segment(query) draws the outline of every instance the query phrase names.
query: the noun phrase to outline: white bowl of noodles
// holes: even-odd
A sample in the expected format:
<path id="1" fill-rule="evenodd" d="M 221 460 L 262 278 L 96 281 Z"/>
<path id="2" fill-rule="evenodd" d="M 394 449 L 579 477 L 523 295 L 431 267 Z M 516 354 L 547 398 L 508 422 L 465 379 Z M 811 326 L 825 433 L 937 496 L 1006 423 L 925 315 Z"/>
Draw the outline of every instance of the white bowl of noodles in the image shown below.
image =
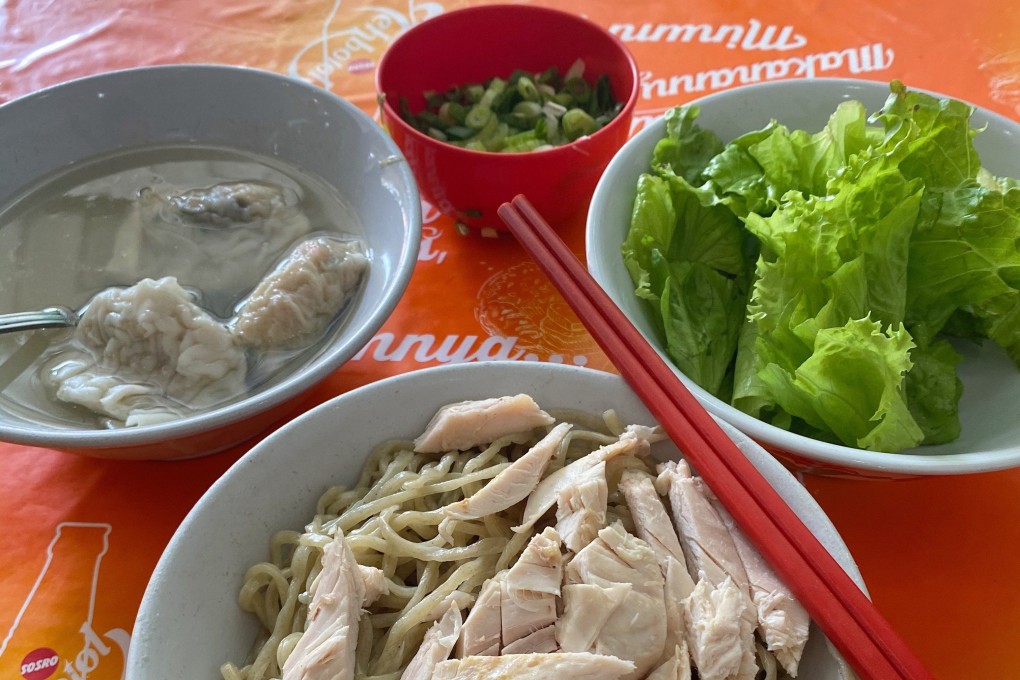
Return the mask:
<path id="1" fill-rule="evenodd" d="M 292 541 L 302 529 L 312 521 L 320 501 L 327 505 L 337 499 L 336 493 L 319 500 L 333 485 L 355 486 L 371 450 L 382 442 L 397 439 L 406 441 L 421 434 L 438 408 L 453 402 L 524 393 L 532 396 L 539 406 L 557 416 L 569 411 L 591 414 L 590 421 L 575 426 L 575 432 L 602 420 L 600 416 L 611 408 L 619 423 L 654 424 L 647 411 L 618 375 L 561 365 L 520 362 L 493 362 L 429 368 L 381 381 L 340 396 L 304 414 L 259 443 L 220 478 L 185 518 L 159 561 L 142 600 L 135 626 L 125 677 L 149 680 L 216 677 L 225 662 L 244 666 L 261 628 L 255 616 L 239 607 L 239 598 L 249 567 L 269 560 L 271 539 Z M 855 581 L 864 588 L 859 571 L 835 529 L 803 487 L 783 467 L 751 440 L 725 425 L 736 442 Z M 813 624 L 800 666 L 800 677 L 822 680 L 845 677 L 846 668 Z M 652 455 L 659 459 L 679 458 L 677 450 L 667 441 L 653 444 Z M 274 607 L 261 589 L 254 601 Z M 412 637 L 419 641 L 426 624 L 421 624 Z M 319 553 L 312 549 L 310 560 L 318 564 Z M 401 651 L 405 664 L 413 649 Z"/>

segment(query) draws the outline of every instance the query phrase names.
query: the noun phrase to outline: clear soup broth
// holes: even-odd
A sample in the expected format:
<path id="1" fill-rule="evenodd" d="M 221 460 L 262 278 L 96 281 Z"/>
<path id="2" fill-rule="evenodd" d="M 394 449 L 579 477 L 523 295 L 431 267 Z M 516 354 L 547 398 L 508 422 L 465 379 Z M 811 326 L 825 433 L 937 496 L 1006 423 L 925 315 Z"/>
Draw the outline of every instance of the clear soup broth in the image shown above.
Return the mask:
<path id="1" fill-rule="evenodd" d="M 319 234 L 356 239 L 364 233 L 355 215 L 336 189 L 317 177 L 275 159 L 220 148 L 176 146 L 135 149 L 86 160 L 43 179 L 0 207 L 0 313 L 34 310 L 57 304 L 80 309 L 101 290 L 132 285 L 143 279 L 173 276 L 194 298 L 197 305 L 226 324 L 242 300 L 302 241 Z M 73 338 L 72 330 L 61 329 L 0 335 L 0 398 L 3 408 L 27 420 L 55 427 L 111 427 L 109 419 L 81 406 L 58 401 L 40 379 L 40 367 Z M 346 315 L 343 311 L 332 323 L 300 346 L 248 353 L 248 369 L 243 393 L 232 396 L 231 401 L 271 385 L 312 357 Z M 222 197 L 239 186 L 247 193 Z"/>

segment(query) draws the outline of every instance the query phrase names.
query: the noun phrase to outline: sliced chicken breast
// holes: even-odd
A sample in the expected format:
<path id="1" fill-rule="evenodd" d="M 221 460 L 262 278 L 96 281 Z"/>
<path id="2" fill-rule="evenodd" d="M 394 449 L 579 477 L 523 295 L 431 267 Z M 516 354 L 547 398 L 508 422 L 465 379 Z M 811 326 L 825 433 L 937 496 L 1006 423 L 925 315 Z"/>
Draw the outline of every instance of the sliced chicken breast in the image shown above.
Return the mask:
<path id="1" fill-rule="evenodd" d="M 562 579 L 563 567 L 560 536 L 553 527 L 547 527 L 543 532 L 532 537 L 528 545 L 514 564 L 510 567 L 504 581 L 511 592 L 531 592 L 559 596 Z"/>
<path id="2" fill-rule="evenodd" d="M 677 534 L 684 546 L 684 551 L 689 560 L 688 567 L 693 576 L 703 572 L 712 584 L 717 584 L 729 575 L 740 588 L 749 587 L 745 572 L 732 537 L 710 501 L 705 497 L 685 461 L 669 461 L 660 465 L 657 482 L 661 488 L 665 485 L 671 503 Z"/>
<path id="3" fill-rule="evenodd" d="M 455 652 L 458 657 L 482 655 L 499 655 L 501 651 L 502 628 L 501 615 L 502 584 L 507 572 L 503 571 L 484 582 L 475 602 L 465 618 Z"/>
<path id="4" fill-rule="evenodd" d="M 692 680 L 691 662 L 686 641 L 682 640 L 675 646 L 672 654 L 659 666 L 649 674 L 645 680 Z"/>
<path id="5" fill-rule="evenodd" d="M 684 614 L 684 603 L 694 590 L 694 583 L 685 566 L 681 564 L 672 557 L 665 557 L 664 582 L 666 613 L 666 646 L 664 652 L 668 656 L 671 652 L 670 644 L 676 645 L 685 641 L 687 635 Z"/>
<path id="6" fill-rule="evenodd" d="M 555 422 L 554 418 L 539 408 L 536 402 L 529 395 L 519 394 L 514 396 L 459 402 L 442 407 L 433 417 L 423 433 L 414 440 L 414 450 L 423 453 L 433 453 L 454 450 L 465 450 L 484 444 L 490 443 L 503 436 L 547 426 Z"/>
<path id="7" fill-rule="evenodd" d="M 656 490 L 651 476 L 637 470 L 625 470 L 622 475 L 618 487 L 626 502 L 634 522 L 637 535 L 649 545 L 655 553 L 661 564 L 665 563 L 666 557 L 671 557 L 686 566 L 686 561 L 678 538 L 665 507 Z"/>
<path id="8" fill-rule="evenodd" d="M 430 627 L 426 633 L 421 645 L 401 676 L 401 680 L 431 680 L 437 664 L 448 659 L 451 652 L 460 636 L 462 625 L 462 618 L 460 610 L 456 603 L 452 603 L 440 619 Z"/>
<path id="9" fill-rule="evenodd" d="M 325 548 L 322 560 L 322 569 L 310 586 L 311 601 L 308 609 L 306 629 L 283 665 L 282 680 L 349 680 L 354 677 L 356 645 L 360 613 L 365 597 L 365 588 L 362 574 L 351 550 L 343 536 L 338 532 L 336 538 Z"/>
<path id="10" fill-rule="evenodd" d="M 457 519 L 474 519 L 505 510 L 526 498 L 539 483 L 550 461 L 572 426 L 568 423 L 561 423 L 555 427 L 526 453 L 499 473 L 477 492 L 464 500 L 450 504 L 443 509 L 447 516 Z"/>
<path id="11" fill-rule="evenodd" d="M 727 576 L 720 584 L 714 585 L 706 577 L 699 580 L 692 595 L 685 601 L 685 620 L 690 654 L 698 671 L 700 680 L 753 680 L 756 674 L 756 665 L 753 659 L 753 632 L 744 613 L 747 607 L 744 595 L 740 588 Z M 745 640 L 752 638 L 752 664 L 755 670 L 749 672 L 746 658 L 747 650 Z"/>
<path id="12" fill-rule="evenodd" d="M 366 608 L 374 604 L 376 600 L 383 595 L 389 593 L 389 582 L 382 570 L 372 566 L 358 565 L 358 568 L 361 575 L 364 587 L 364 598 L 361 607 Z"/>
<path id="13" fill-rule="evenodd" d="M 608 486 L 606 478 L 606 461 L 600 461 L 594 466 L 580 473 L 574 483 L 562 490 L 558 499 L 556 515 L 557 519 L 556 528 L 568 550 L 576 553 L 595 539 L 599 531 L 605 527 L 608 507 Z"/>
<path id="14" fill-rule="evenodd" d="M 555 623 L 557 614 L 557 599 L 560 593 L 563 569 L 560 537 L 552 527 L 548 527 L 540 534 L 534 536 L 501 583 L 501 603 L 500 607 L 503 649 Z"/>
<path id="15" fill-rule="evenodd" d="M 596 637 L 591 651 L 633 661 L 636 669 L 624 676 L 629 679 L 644 677 L 662 658 L 666 641 L 666 608 L 663 576 L 653 551 L 644 541 L 627 533 L 620 524 L 616 523 L 600 531 L 597 538 L 580 551 L 566 566 L 566 584 L 586 584 L 608 587 L 621 584 L 630 586 L 630 591 L 609 616 Z M 560 638 L 568 636 L 568 631 L 560 631 Z"/>
<path id="16" fill-rule="evenodd" d="M 650 451 L 650 439 L 655 436 L 656 430 L 642 426 L 629 426 L 617 441 L 602 447 L 546 476 L 528 497 L 521 524 L 513 531 L 523 531 L 528 529 L 556 504 L 564 490 L 576 484 L 578 480 L 584 478 L 585 473 L 600 463 L 621 455 L 648 455 Z"/>
<path id="17" fill-rule="evenodd" d="M 505 655 L 520 654 L 539 654 L 555 652 L 560 649 L 555 637 L 555 625 L 548 625 L 524 637 L 517 639 L 502 649 L 501 654 Z"/>
<path id="18" fill-rule="evenodd" d="M 737 525 L 729 513 L 714 496 L 709 496 L 721 519 L 731 534 L 749 580 L 752 600 L 757 614 L 758 631 L 768 650 L 772 652 L 783 669 L 792 677 L 796 677 L 801 657 L 809 636 L 810 618 L 807 612 Z M 711 492 L 703 488 L 707 496 Z"/>
<path id="19" fill-rule="evenodd" d="M 757 624 L 755 609 L 750 596 L 750 586 L 747 575 L 731 535 L 699 483 L 694 478 L 686 461 L 667 461 L 659 466 L 658 486 L 667 490 L 679 539 L 689 560 L 688 567 L 696 581 L 707 580 L 709 585 L 719 587 L 727 578 L 731 581 L 742 604 L 738 611 L 742 619 L 737 640 L 740 646 L 741 665 L 734 678 L 754 678 L 757 671 L 755 657 L 753 632 Z M 698 657 L 693 640 L 690 645 L 692 656 Z M 702 592 L 696 588 L 691 598 Z"/>
<path id="20" fill-rule="evenodd" d="M 548 680 L 555 678 L 578 680 L 619 680 L 633 671 L 634 663 L 613 656 L 585 653 L 570 653 L 559 652 L 544 654 L 518 654 L 499 656 L 476 656 L 444 661 L 437 665 L 433 680 Z"/>
<path id="21" fill-rule="evenodd" d="M 607 585 L 580 583 L 564 584 L 562 591 L 563 612 L 556 624 L 556 638 L 560 648 L 567 652 L 590 651 L 595 649 L 598 638 L 610 618 L 631 592 L 632 586 L 628 583 L 615 583 Z"/>
<path id="22" fill-rule="evenodd" d="M 663 660 L 663 667 L 673 655 L 672 643 L 674 647 L 685 639 L 685 628 L 682 610 L 684 601 L 694 589 L 694 581 L 689 572 L 679 539 L 664 505 L 656 489 L 651 475 L 635 470 L 627 470 L 622 475 L 618 487 L 626 502 L 631 514 L 637 535 L 649 545 L 655 553 L 664 577 L 667 624 L 667 643 L 665 651 L 667 658 Z"/>

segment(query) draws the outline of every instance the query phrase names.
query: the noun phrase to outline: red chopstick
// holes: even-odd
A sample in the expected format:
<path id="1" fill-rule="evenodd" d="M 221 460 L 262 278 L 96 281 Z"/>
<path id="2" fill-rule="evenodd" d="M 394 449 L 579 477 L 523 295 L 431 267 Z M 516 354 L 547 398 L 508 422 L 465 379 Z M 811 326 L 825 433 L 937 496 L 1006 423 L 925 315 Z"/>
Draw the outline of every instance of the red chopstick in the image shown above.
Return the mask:
<path id="1" fill-rule="evenodd" d="M 539 265 L 626 380 L 776 572 L 806 608 L 812 618 L 863 680 L 930 679 L 931 675 L 865 595 L 659 356 L 525 197 L 520 195 L 499 207 L 498 214 Z"/>

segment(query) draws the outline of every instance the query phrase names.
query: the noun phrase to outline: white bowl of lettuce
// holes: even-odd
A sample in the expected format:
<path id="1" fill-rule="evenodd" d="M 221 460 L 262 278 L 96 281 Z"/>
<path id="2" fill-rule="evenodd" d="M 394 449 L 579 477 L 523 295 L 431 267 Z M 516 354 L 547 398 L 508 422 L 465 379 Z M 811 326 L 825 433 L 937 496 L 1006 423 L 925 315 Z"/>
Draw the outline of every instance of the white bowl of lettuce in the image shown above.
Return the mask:
<path id="1" fill-rule="evenodd" d="M 610 163 L 594 193 L 587 224 L 587 260 L 592 274 L 709 410 L 749 434 L 788 464 L 810 471 L 888 476 L 973 473 L 1020 466 L 1020 181 L 1020 136 L 1020 124 L 988 111 L 904 85 L 845 79 L 775 81 L 716 93 L 671 111 L 633 137 Z"/>

